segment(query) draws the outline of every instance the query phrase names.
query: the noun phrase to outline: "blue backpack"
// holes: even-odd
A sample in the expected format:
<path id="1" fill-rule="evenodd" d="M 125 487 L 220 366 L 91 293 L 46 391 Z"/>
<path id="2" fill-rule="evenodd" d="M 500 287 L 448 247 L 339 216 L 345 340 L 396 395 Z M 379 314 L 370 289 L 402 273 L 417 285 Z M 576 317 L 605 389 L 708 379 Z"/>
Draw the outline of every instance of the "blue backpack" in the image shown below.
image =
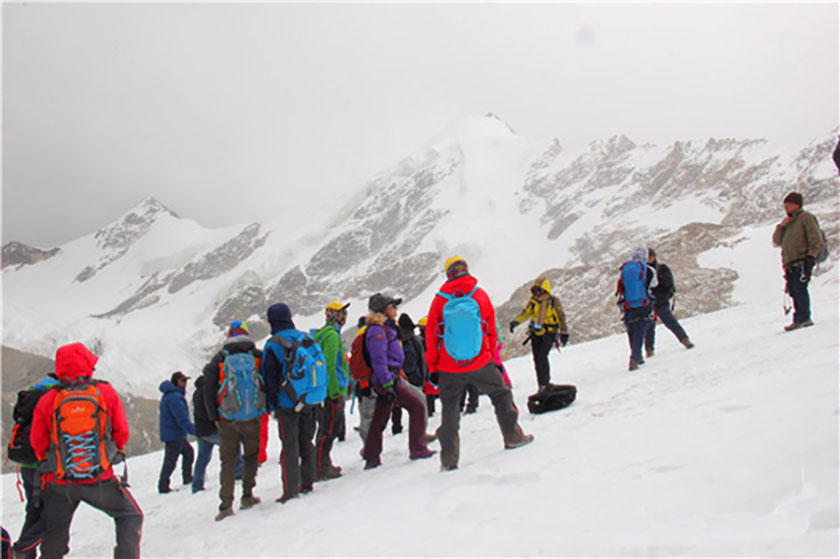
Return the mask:
<path id="1" fill-rule="evenodd" d="M 652 303 L 654 297 L 648 293 L 646 279 L 647 265 L 639 259 L 633 259 L 624 263 L 621 267 L 621 280 L 622 284 L 621 295 L 618 304 L 623 305 L 625 309 L 637 308 L 647 306 Z"/>
<path id="2" fill-rule="evenodd" d="M 447 301 L 442 310 L 443 320 L 437 327 L 443 326 L 443 334 L 436 332 L 438 338 L 442 338 L 447 353 L 461 366 L 465 366 L 480 353 L 483 343 L 483 339 L 486 334 L 478 303 L 472 297 L 478 289 L 477 285 L 468 295 L 460 291 L 449 294 L 442 292 L 436 293 Z"/>
<path id="3" fill-rule="evenodd" d="M 229 354 L 228 350 L 222 350 L 225 355 L 224 361 L 220 365 L 220 386 L 217 394 L 218 398 L 217 402 L 219 413 L 223 418 L 234 421 L 246 421 L 258 417 L 266 412 L 266 401 L 262 376 L 259 371 L 260 367 L 259 362 L 250 352 Z"/>
<path id="4" fill-rule="evenodd" d="M 295 410 L 300 411 L 305 406 L 320 406 L 326 397 L 328 380 L 324 355 L 321 348 L 313 338 L 299 331 L 295 340 L 291 340 L 277 335 L 271 337 L 270 341 L 281 346 L 284 351 L 286 367 L 286 375 L 280 387 L 295 405 Z"/>
<path id="5" fill-rule="evenodd" d="M 349 384 L 349 371 L 344 370 L 342 366 L 342 345 L 339 343 L 339 351 L 336 362 L 336 375 L 338 383 L 341 388 L 347 388 Z M 335 325 L 329 324 L 320 329 L 311 329 L 310 334 L 323 350 L 322 341 L 325 334 L 332 328 L 340 337 L 340 333 Z"/>

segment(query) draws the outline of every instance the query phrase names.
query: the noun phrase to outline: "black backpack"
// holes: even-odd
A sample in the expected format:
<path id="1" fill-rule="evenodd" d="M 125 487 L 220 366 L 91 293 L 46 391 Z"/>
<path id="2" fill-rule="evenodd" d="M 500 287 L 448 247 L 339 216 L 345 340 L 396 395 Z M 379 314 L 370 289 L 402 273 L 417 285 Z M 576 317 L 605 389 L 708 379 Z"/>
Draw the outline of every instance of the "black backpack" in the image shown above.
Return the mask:
<path id="1" fill-rule="evenodd" d="M 548 387 L 528 397 L 528 408 L 531 413 L 535 414 L 539 414 L 550 411 L 562 409 L 572 404 L 576 398 L 577 390 L 575 386 L 571 385 L 549 385 Z"/>
<path id="2" fill-rule="evenodd" d="M 19 391 L 16 403 L 13 410 L 13 419 L 15 423 L 8 448 L 8 458 L 15 462 L 23 464 L 36 464 L 38 460 L 30 443 L 30 436 L 34 411 L 40 399 L 49 389 L 35 389 Z"/>

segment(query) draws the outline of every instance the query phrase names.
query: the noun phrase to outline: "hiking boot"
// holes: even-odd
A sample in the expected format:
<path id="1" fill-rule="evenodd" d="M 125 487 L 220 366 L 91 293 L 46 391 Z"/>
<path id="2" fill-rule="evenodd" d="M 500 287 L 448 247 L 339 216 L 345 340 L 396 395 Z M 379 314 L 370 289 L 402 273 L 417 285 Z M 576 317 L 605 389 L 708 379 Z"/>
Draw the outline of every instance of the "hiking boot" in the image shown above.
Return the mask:
<path id="1" fill-rule="evenodd" d="M 188 485 L 191 484 L 194 478 L 195 477 L 191 474 L 187 475 L 182 478 L 183 482 L 184 485 Z"/>
<path id="2" fill-rule="evenodd" d="M 241 499 L 240 506 L 240 510 L 246 510 L 262 502 L 259 497 L 252 495 L 243 495 Z"/>
<path id="3" fill-rule="evenodd" d="M 465 411 L 465 415 L 468 414 L 475 414 L 477 411 L 477 406 L 467 406 Z"/>
<path id="4" fill-rule="evenodd" d="M 380 466 L 381 466 L 381 461 L 377 460 L 378 461 L 366 461 L 364 468 L 364 470 L 369 470 L 374 469 Z"/>
<path id="5" fill-rule="evenodd" d="M 638 369 L 639 367 L 639 362 L 636 361 L 632 359 L 630 359 L 629 364 L 629 371 L 633 371 Z"/>
<path id="6" fill-rule="evenodd" d="M 515 449 L 526 445 L 531 443 L 535 438 L 533 434 L 524 435 L 519 441 L 509 443 L 505 442 L 505 449 Z"/>
<path id="7" fill-rule="evenodd" d="M 166 494 L 179 491 L 177 489 L 173 489 L 166 487 L 168 488 L 159 488 L 158 491 L 159 494 Z"/>
<path id="8" fill-rule="evenodd" d="M 427 444 L 433 442 L 437 440 L 437 434 L 431 433 L 426 433 L 425 436 L 425 441 Z"/>
<path id="9" fill-rule="evenodd" d="M 457 470 L 459 466 L 455 465 L 447 465 L 441 464 L 440 471 L 443 472 Z"/>
<path id="10" fill-rule="evenodd" d="M 653 356 L 654 354 L 654 349 L 650 348 L 651 349 L 645 348 L 645 357 L 649 358 Z"/>
<path id="11" fill-rule="evenodd" d="M 801 323 L 793 322 L 792 323 L 784 327 L 784 330 L 789 332 L 799 328 L 803 325 Z"/>
<path id="12" fill-rule="evenodd" d="M 814 325 L 814 323 L 812 320 L 808 319 L 809 320 L 803 321 L 804 322 L 800 323 L 800 327 L 804 328 L 805 327 L 809 327 Z"/>
<path id="13" fill-rule="evenodd" d="M 688 337 L 684 337 L 679 341 L 684 345 L 686 349 L 692 349 L 695 345 L 690 341 Z"/>
<path id="14" fill-rule="evenodd" d="M 392 426 L 392 434 L 395 435 L 402 433 L 403 429 L 404 428 L 400 425 L 396 425 Z"/>
<path id="15" fill-rule="evenodd" d="M 220 521 L 227 517 L 234 515 L 234 511 L 232 507 L 228 507 L 226 508 L 220 509 L 218 513 L 215 518 L 215 521 Z"/>
<path id="16" fill-rule="evenodd" d="M 331 466 L 326 469 L 322 471 L 317 474 L 316 481 L 323 481 L 333 479 L 335 479 L 342 476 L 340 467 Z"/>
<path id="17" fill-rule="evenodd" d="M 301 494 L 307 494 L 313 491 L 313 485 L 302 485 L 301 490 Z"/>
<path id="18" fill-rule="evenodd" d="M 410 453 L 410 460 L 416 460 L 429 458 L 435 455 L 436 451 L 426 448 Z"/>
<path id="19" fill-rule="evenodd" d="M 204 491 L 205 489 L 202 485 L 202 487 L 193 486 L 192 489 L 192 493 L 194 494 L 201 491 Z"/>
<path id="20" fill-rule="evenodd" d="M 287 502 L 292 499 L 297 498 L 298 494 L 296 493 L 284 493 L 283 495 L 275 500 L 275 502 L 279 503 L 283 503 Z"/>

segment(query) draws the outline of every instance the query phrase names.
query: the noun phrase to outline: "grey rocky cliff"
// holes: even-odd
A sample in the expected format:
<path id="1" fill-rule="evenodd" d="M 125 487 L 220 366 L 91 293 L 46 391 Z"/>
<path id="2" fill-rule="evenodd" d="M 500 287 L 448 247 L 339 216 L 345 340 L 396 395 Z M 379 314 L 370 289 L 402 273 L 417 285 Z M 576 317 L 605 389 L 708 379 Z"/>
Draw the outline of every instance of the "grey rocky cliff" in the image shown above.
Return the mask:
<path id="1" fill-rule="evenodd" d="M 15 241 L 11 241 L 3 245 L 2 250 L 2 268 L 9 266 L 18 266 L 29 265 L 41 262 L 55 256 L 61 252 L 61 248 L 56 248 L 45 250 Z"/>

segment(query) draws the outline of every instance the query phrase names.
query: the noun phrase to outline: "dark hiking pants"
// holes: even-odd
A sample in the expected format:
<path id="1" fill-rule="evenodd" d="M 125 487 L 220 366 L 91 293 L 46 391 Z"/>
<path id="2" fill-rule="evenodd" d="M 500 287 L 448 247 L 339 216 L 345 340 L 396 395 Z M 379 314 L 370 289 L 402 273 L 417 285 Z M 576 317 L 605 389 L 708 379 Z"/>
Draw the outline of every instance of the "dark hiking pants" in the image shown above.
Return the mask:
<path id="1" fill-rule="evenodd" d="M 130 492 L 114 478 L 97 483 L 89 484 L 47 484 L 44 492 L 43 509 L 46 526 L 40 549 L 42 558 L 47 559 L 62 558 L 69 550 L 70 527 L 74 513 L 80 502 L 84 502 L 114 518 L 116 533 L 116 545 L 114 557 L 119 559 L 139 557 L 139 551 L 143 514 Z"/>
<path id="2" fill-rule="evenodd" d="M 556 335 L 556 331 L 547 331 L 542 335 L 532 335 L 530 340 L 539 388 L 550 383 L 550 373 L 549 354 L 554 345 Z"/>
<path id="3" fill-rule="evenodd" d="M 315 480 L 316 468 L 315 448 L 313 442 L 316 425 L 314 409 L 306 408 L 297 413 L 293 408 L 277 408 L 276 414 L 282 446 L 280 460 L 284 496 L 292 497 L 300 493 L 302 488 L 311 488 Z"/>
<path id="4" fill-rule="evenodd" d="M 796 264 L 786 268 L 785 275 L 788 292 L 794 303 L 794 311 L 793 322 L 798 323 L 806 322 L 811 319 L 810 304 L 810 298 L 808 288 L 810 277 L 805 271 L 804 264 Z"/>
<path id="5" fill-rule="evenodd" d="M 318 410 L 320 417 L 318 432 L 316 439 L 316 472 L 323 474 L 327 473 L 333 466 L 330 455 L 333 444 L 338 435 L 338 429 L 340 420 L 344 415 L 344 402 L 343 397 L 339 396 L 334 399 L 325 398 L 323 407 Z"/>
<path id="6" fill-rule="evenodd" d="M 261 418 L 257 417 L 246 421 L 231 421 L 220 417 L 218 430 L 219 440 L 219 452 L 221 463 L 219 496 L 221 501 L 220 510 L 233 506 L 236 478 L 236 468 L 241 446 L 241 456 L 243 461 L 242 478 L 242 492 L 243 496 L 251 495 L 256 482 L 260 444 L 260 430 Z"/>
<path id="7" fill-rule="evenodd" d="M 650 320 L 651 306 L 625 309 L 624 318 L 631 351 L 631 360 L 638 362 L 643 361 L 642 354 L 642 349 Z"/>
<path id="8" fill-rule="evenodd" d="M 167 492 L 170 488 L 170 478 L 176 467 L 178 457 L 181 456 L 182 476 L 182 481 L 185 483 L 192 478 L 192 469 L 194 457 L 194 452 L 192 447 L 186 438 L 177 440 L 165 442 L 165 450 L 164 457 L 159 479 L 158 488 L 159 492 Z"/>
<path id="9" fill-rule="evenodd" d="M 670 308 L 670 304 L 655 305 L 656 315 L 659 319 L 675 336 L 680 341 L 687 338 L 687 334 L 674 316 Z M 655 321 L 651 321 L 646 331 L 645 340 L 645 348 L 652 351 L 654 350 L 655 342 Z"/>
<path id="10" fill-rule="evenodd" d="M 21 467 L 19 471 L 23 484 L 26 501 L 25 517 L 19 538 L 13 546 L 15 551 L 33 558 L 37 555 L 37 546 L 40 542 L 45 527 L 45 523 L 42 513 L 42 496 L 40 492 L 40 476 L 35 468 Z"/>
<path id="11" fill-rule="evenodd" d="M 425 404 L 414 393 L 401 384 L 395 385 L 397 397 L 395 404 L 403 407 L 409 412 L 409 449 L 411 453 L 419 452 L 426 448 L 425 437 Z M 379 464 L 383 443 L 383 432 L 387 424 L 393 405 L 380 393 L 376 400 L 373 417 L 367 433 L 363 454 L 363 458 L 370 464 Z"/>
<path id="12" fill-rule="evenodd" d="M 446 467 L 458 466 L 459 457 L 459 428 L 461 415 L 458 408 L 458 403 L 468 384 L 473 384 L 483 393 L 490 397 L 503 438 L 506 443 L 517 442 L 524 436 L 518 425 L 518 410 L 514 404 L 511 390 L 505 386 L 501 373 L 492 361 L 483 367 L 474 371 L 455 373 L 440 372 L 439 384 L 442 413 L 442 422 L 438 430 L 438 435 L 441 447 L 441 464 Z"/>

